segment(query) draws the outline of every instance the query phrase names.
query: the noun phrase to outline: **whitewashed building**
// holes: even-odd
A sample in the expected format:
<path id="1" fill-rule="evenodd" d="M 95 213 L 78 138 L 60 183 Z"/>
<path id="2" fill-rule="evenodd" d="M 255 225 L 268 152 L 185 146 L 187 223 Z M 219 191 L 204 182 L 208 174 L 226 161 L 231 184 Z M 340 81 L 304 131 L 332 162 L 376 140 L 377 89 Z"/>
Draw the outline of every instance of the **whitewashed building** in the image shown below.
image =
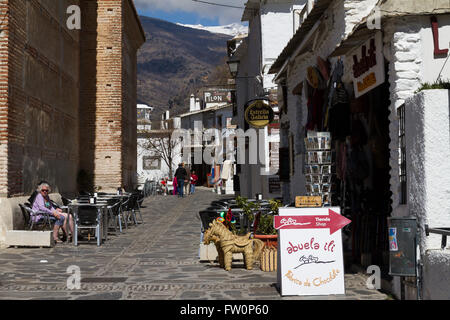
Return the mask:
<path id="1" fill-rule="evenodd" d="M 191 170 L 195 170 L 199 179 L 197 185 L 215 187 L 216 192 L 227 194 L 234 194 L 234 178 L 236 169 L 233 154 L 227 154 L 227 141 L 230 142 L 227 138 L 234 135 L 234 131 L 235 127 L 232 123 L 233 113 L 233 99 L 234 89 L 224 86 L 201 88 L 198 96 L 192 94 L 190 98 L 190 105 L 189 112 L 179 115 L 181 122 L 181 128 L 192 135 L 188 142 L 182 145 L 182 153 L 183 161 Z M 218 137 L 222 142 L 217 141 L 213 142 L 211 137 L 206 134 L 210 129 L 217 129 Z M 210 161 L 203 156 L 206 154 L 214 154 Z M 201 137 L 196 140 L 194 137 L 195 132 L 201 133 Z M 228 150 L 233 152 L 234 148 L 229 146 Z M 200 152 L 201 156 L 196 158 L 196 153 Z"/>
<path id="2" fill-rule="evenodd" d="M 137 146 L 137 170 L 138 184 L 143 185 L 146 180 L 153 181 L 161 181 L 162 179 L 169 178 L 172 172 L 172 176 L 181 161 L 181 143 L 172 141 L 169 137 L 173 131 L 181 127 L 181 119 L 177 117 L 170 118 L 170 114 L 168 110 L 163 114 L 160 121 L 150 121 L 152 108 L 144 105 L 138 105 L 138 132 L 137 137 L 138 141 Z M 165 143 L 165 148 L 154 146 L 158 143 Z M 169 165 L 169 158 L 166 149 L 171 155 L 171 171 Z M 165 156 L 161 155 L 163 150 L 166 154 Z M 154 145 L 149 144 L 150 139 Z M 157 126 L 153 129 L 152 124 Z"/>
<path id="3" fill-rule="evenodd" d="M 280 1 L 270 0 L 266 1 L 250 0 L 246 3 L 242 18 L 242 22 L 248 22 L 249 26 L 248 35 L 230 57 L 230 62 L 238 62 L 239 64 L 235 79 L 237 111 L 233 119 L 239 129 L 246 131 L 250 128 L 245 121 L 245 105 L 251 100 L 268 96 L 275 91 L 277 87 L 272 80 L 273 76 L 268 73 L 271 66 L 290 39 L 299 24 L 300 18 L 299 14 L 307 2 L 306 0 L 292 1 Z M 238 165 L 238 173 L 240 184 L 239 195 L 253 199 L 256 194 L 262 193 L 265 199 L 280 197 L 281 193 L 278 174 L 279 124 L 275 123 L 270 126 L 266 126 L 261 134 L 254 143 L 258 145 L 258 159 L 257 164 L 250 164 L 248 160 L 243 164 Z M 278 109 L 276 105 L 276 99 L 272 99 L 274 111 L 277 119 Z M 246 159 L 249 159 L 250 148 L 246 146 Z"/>
<path id="4" fill-rule="evenodd" d="M 450 170 L 449 109 L 449 90 L 425 90 L 417 92 L 426 83 L 435 83 L 440 80 L 449 82 L 450 4 L 448 0 L 419 1 L 411 0 L 315 0 L 304 15 L 299 28 L 272 66 L 270 72 L 279 86 L 279 98 L 281 113 L 281 148 L 288 148 L 287 158 L 280 163 L 289 167 L 282 182 L 283 198 L 290 203 L 297 195 L 306 195 L 309 176 L 304 160 L 308 153 L 303 140 L 313 132 L 332 132 L 334 176 L 332 204 L 341 206 L 341 211 L 352 220 L 347 250 L 349 259 L 366 267 L 373 264 L 380 266 L 384 281 L 398 298 L 411 299 L 450 299 L 450 250 L 441 247 L 441 236 L 427 232 L 428 228 L 450 228 L 450 180 L 445 173 Z M 418 224 L 417 278 L 388 274 L 393 252 L 392 243 L 397 237 L 388 237 L 388 218 L 415 217 Z"/>

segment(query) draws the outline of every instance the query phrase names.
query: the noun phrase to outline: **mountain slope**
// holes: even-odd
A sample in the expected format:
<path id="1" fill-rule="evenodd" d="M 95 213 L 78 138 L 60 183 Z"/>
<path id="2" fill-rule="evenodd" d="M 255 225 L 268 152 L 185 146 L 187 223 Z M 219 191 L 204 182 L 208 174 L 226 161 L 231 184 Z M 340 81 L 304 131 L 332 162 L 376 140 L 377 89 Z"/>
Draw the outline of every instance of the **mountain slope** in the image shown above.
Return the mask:
<path id="1" fill-rule="evenodd" d="M 138 102 L 154 106 L 154 119 L 158 119 L 159 115 L 170 106 L 172 115 L 186 111 L 189 95 L 203 85 L 208 84 L 212 73 L 217 66 L 223 64 L 226 58 L 226 42 L 232 36 L 212 33 L 207 31 L 190 28 L 153 18 L 141 16 L 140 19 L 146 34 L 147 40 L 138 53 Z"/>

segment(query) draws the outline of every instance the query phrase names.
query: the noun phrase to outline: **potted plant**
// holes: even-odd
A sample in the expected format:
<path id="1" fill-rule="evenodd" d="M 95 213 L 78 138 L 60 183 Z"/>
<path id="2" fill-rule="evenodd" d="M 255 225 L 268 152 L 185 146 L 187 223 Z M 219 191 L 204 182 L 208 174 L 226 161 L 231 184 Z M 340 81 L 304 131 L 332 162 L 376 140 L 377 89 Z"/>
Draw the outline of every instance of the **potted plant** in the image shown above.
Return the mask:
<path id="1" fill-rule="evenodd" d="M 274 227 L 273 222 L 275 214 L 277 216 L 279 212 L 279 208 L 282 204 L 281 205 L 281 201 L 273 199 L 269 201 L 269 205 L 270 211 L 267 213 L 258 213 L 256 218 L 255 225 L 255 231 L 254 238 L 259 239 L 263 241 L 265 245 L 261 253 L 260 260 L 260 267 L 262 271 L 268 272 L 272 272 L 277 270 L 277 244 L 278 240 L 277 231 Z"/>
<path id="2" fill-rule="evenodd" d="M 248 199 L 244 197 L 237 196 L 236 199 L 236 204 L 239 208 L 243 210 L 244 215 L 247 217 L 250 226 L 253 223 L 254 219 L 254 214 L 260 207 L 259 203 L 248 201 Z M 241 226 L 240 234 L 244 234 L 250 230 L 243 230 L 243 226 Z"/>
<path id="3" fill-rule="evenodd" d="M 268 213 L 259 213 L 257 216 L 257 220 L 255 223 L 255 233 L 254 237 L 261 240 L 265 242 L 265 247 L 277 247 L 277 232 L 273 225 L 274 215 L 278 215 L 279 208 L 282 204 L 280 200 L 273 199 L 269 200 L 270 212 Z"/>

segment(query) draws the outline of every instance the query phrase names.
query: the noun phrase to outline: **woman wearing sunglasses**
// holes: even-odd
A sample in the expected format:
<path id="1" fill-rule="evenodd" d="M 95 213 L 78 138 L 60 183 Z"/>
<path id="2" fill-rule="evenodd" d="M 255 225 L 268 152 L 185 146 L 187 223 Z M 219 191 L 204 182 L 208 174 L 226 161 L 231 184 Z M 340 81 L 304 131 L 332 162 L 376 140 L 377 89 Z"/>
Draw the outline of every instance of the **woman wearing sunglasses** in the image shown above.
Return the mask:
<path id="1" fill-rule="evenodd" d="M 33 211 L 40 211 L 47 212 L 50 216 L 54 218 L 55 222 L 53 231 L 53 235 L 55 243 L 58 243 L 59 239 L 58 237 L 59 229 L 62 227 L 66 237 L 68 236 L 67 227 L 67 221 L 69 218 L 69 225 L 72 236 L 73 234 L 73 221 L 72 216 L 65 213 L 60 209 L 55 207 L 49 198 L 49 194 L 51 191 L 49 184 L 45 183 L 41 183 L 37 189 L 37 194 L 32 207 Z M 39 221 L 42 217 L 42 215 L 37 215 L 33 217 L 35 221 Z M 68 241 L 71 241 L 70 237 Z"/>

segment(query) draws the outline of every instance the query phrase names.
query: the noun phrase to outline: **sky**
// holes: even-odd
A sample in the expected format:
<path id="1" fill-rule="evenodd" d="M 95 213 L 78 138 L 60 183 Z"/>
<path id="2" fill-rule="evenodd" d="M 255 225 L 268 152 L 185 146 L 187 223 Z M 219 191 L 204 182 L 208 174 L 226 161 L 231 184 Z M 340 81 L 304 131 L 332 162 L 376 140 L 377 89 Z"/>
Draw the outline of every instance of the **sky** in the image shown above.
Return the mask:
<path id="1" fill-rule="evenodd" d="M 134 0 L 135 5 L 140 15 L 157 18 L 175 23 L 188 24 L 200 24 L 207 26 L 227 25 L 233 23 L 240 23 L 244 6 L 247 0 L 203 0 L 207 2 L 238 7 L 242 8 L 233 8 L 202 3 L 191 0 Z"/>

